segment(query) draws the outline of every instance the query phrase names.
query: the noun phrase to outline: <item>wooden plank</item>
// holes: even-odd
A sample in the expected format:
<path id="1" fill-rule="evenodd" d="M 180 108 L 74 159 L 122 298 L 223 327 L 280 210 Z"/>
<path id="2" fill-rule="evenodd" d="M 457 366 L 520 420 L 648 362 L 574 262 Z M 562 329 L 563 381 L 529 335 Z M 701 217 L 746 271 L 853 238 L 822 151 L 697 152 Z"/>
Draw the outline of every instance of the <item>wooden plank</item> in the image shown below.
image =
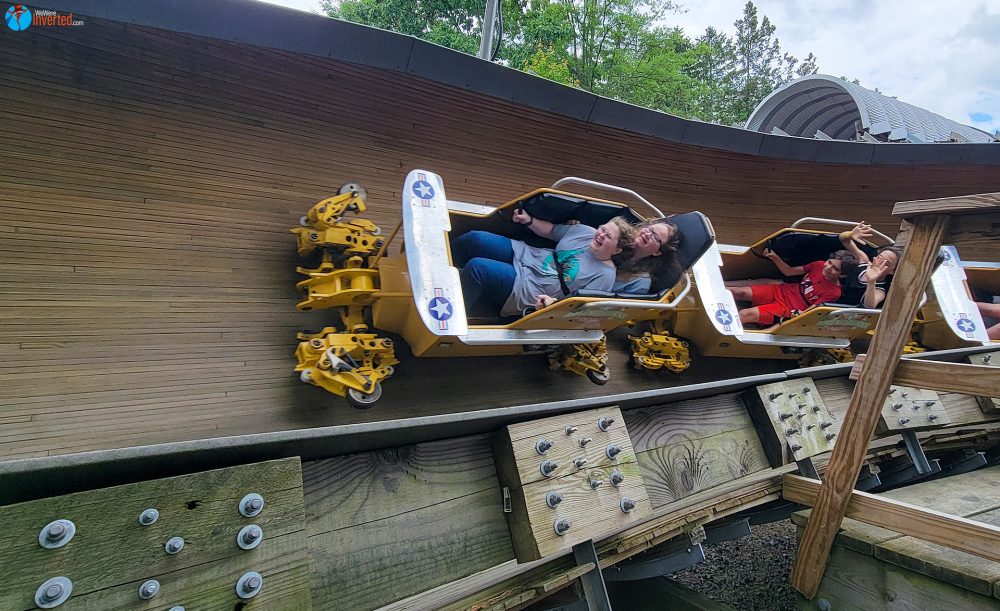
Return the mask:
<path id="1" fill-rule="evenodd" d="M 907 217 L 934 214 L 952 214 L 956 215 L 969 214 L 979 214 L 990 211 L 1000 206 L 1000 193 L 983 193 L 983 194 L 913 201 L 899 202 L 894 205 L 892 215 L 902 217 Z"/>
<path id="2" fill-rule="evenodd" d="M 510 425 L 493 435 L 492 443 L 501 484 L 510 490 L 512 509 L 508 516 L 516 557 L 523 563 L 569 549 L 576 544 L 640 521 L 652 511 L 628 432 L 619 409 L 607 407 Z M 555 524 L 567 519 L 569 526 L 565 532 L 556 533 Z M 548 505 L 549 494 L 559 494 L 563 499 L 554 506 Z M 550 475 L 542 474 L 542 464 L 557 465 Z M 624 479 L 615 486 L 610 479 L 616 470 Z M 630 498 L 634 506 L 626 512 L 621 503 Z M 612 457 L 607 454 L 613 447 L 620 451 Z"/>
<path id="3" fill-rule="evenodd" d="M 984 354 L 976 355 L 971 355 L 967 358 L 971 364 L 996 368 L 1000 368 L 1000 351 L 995 351 Z M 977 396 L 976 399 L 984 413 L 994 415 L 1000 415 L 1000 395 L 995 396 Z"/>
<path id="4" fill-rule="evenodd" d="M 385 605 L 500 564 L 514 557 L 503 513 L 501 495 L 487 437 L 480 435 L 363 453 L 307 463 L 304 468 L 309 549 L 313 562 L 312 581 L 314 600 L 323 608 L 372 608 Z"/>
<path id="5" fill-rule="evenodd" d="M 0 521 L 6 526 L 0 534 L 0 563 L 9 569 L 0 587 L 0 608 L 11 609 L 33 608 L 32 597 L 37 586 L 54 575 L 67 575 L 73 580 L 73 600 L 88 609 L 133 608 L 139 584 L 153 577 L 161 582 L 165 594 L 178 601 L 191 601 L 192 606 L 224 606 L 238 604 L 234 586 L 239 575 L 252 569 L 261 573 L 269 587 L 262 591 L 259 605 L 287 609 L 311 608 L 308 584 L 308 558 L 305 554 L 301 474 L 297 457 L 126 485 L 0 507 Z M 65 546 L 49 551 L 38 544 L 38 532 L 53 519 L 70 519 L 76 526 L 76 536 Z M 259 525 L 265 538 L 256 549 L 245 551 L 237 547 L 236 536 L 242 527 L 252 523 Z M 258 492 L 265 499 L 265 509 L 252 519 L 239 515 L 238 502 L 248 492 Z M 164 553 L 164 543 L 173 536 L 184 537 L 185 547 L 174 556 Z M 159 520 L 145 527 L 137 521 L 140 513 L 151 507 L 160 510 Z"/>
<path id="6" fill-rule="evenodd" d="M 897 532 L 916 537 L 922 540 L 947 546 L 990 560 L 1000 561 L 1000 528 L 960 517 L 863 492 L 855 491 L 851 496 L 845 512 L 845 516 Z M 783 497 L 794 502 L 813 506 L 821 486 L 820 481 L 789 474 L 783 476 Z M 815 509 L 811 518 L 815 517 Z"/>
<path id="7" fill-rule="evenodd" d="M 996 610 L 996 601 L 955 586 L 945 583 L 841 547 L 834 547 L 829 566 L 817 595 L 827 600 L 833 609 L 849 611 L 891 611 L 899 609 L 960 609 L 972 611 Z M 802 601 L 798 606 L 803 611 L 814 609 L 815 603 Z"/>
<path id="8" fill-rule="evenodd" d="M 949 363 L 923 360 L 903 359 L 898 362 L 892 381 L 897 385 L 923 388 L 931 390 L 985 396 L 1000 396 L 1000 378 L 990 366 L 958 363 Z M 851 380 L 859 380 L 868 356 L 863 354 L 857 356 L 850 375 Z"/>
<path id="9" fill-rule="evenodd" d="M 925 216 L 915 220 L 895 276 L 896 280 L 890 290 L 869 352 L 870 358 L 869 366 L 864 369 L 856 387 L 841 430 L 840 441 L 835 447 L 809 522 L 802 537 L 791 577 L 792 585 L 807 598 L 814 598 L 835 536 L 848 505 L 852 489 L 880 415 L 880 409 L 899 361 L 898 356 L 909 337 L 910 327 L 917 310 L 919 295 L 929 280 L 933 264 L 947 228 L 948 218 L 944 216 Z"/>
<path id="10" fill-rule="evenodd" d="M 826 406 L 811 378 L 801 378 L 759 386 L 747 391 L 741 395 L 752 418 L 771 466 L 776 467 L 831 451 L 834 446 L 841 427 L 840 419 Z"/>

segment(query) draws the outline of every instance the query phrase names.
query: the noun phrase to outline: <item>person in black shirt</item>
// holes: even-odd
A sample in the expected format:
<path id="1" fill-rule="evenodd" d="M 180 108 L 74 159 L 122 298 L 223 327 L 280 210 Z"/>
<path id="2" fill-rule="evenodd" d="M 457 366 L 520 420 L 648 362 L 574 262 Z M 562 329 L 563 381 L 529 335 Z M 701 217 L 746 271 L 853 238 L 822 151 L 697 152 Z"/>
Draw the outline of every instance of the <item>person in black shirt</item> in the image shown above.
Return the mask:
<path id="1" fill-rule="evenodd" d="M 842 303 L 874 309 L 880 307 L 885 299 L 895 271 L 902 254 L 902 249 L 896 245 L 884 246 L 876 251 L 874 258 L 870 258 L 857 244 L 872 236 L 871 226 L 862 221 L 853 230 L 840 233 L 840 240 L 844 247 L 858 259 L 858 272 L 844 279 L 841 299 Z"/>

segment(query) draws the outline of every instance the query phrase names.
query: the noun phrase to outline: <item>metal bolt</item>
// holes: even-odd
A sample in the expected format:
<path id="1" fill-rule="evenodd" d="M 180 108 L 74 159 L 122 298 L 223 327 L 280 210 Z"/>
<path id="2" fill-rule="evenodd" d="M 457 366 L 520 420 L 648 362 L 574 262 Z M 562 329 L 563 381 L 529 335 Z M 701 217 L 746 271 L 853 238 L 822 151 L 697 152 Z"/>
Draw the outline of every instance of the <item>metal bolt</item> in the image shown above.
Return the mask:
<path id="1" fill-rule="evenodd" d="M 935 414 L 932 413 L 927 415 L 927 417 L 929 421 L 935 421 L 939 417 Z"/>
<path id="2" fill-rule="evenodd" d="M 800 403 L 795 407 L 800 410 L 804 410 L 807 406 L 808 405 L 804 403 Z"/>
<path id="3" fill-rule="evenodd" d="M 589 438 L 580 439 L 579 443 L 581 447 L 585 447 L 586 445 L 592 441 L 592 438 L 587 437 Z"/>
<path id="4" fill-rule="evenodd" d="M 795 452 L 802 449 L 802 446 L 798 444 L 794 443 L 790 445 L 790 449 L 794 452 Z"/>
<path id="5" fill-rule="evenodd" d="M 991 362 L 992 356 L 991 354 L 985 356 L 981 359 L 983 364 L 988 364 Z"/>
<path id="6" fill-rule="evenodd" d="M 793 414 L 785 412 L 781 412 L 783 413 L 779 413 L 779 420 L 783 421 L 787 419 L 792 417 Z"/>
<path id="7" fill-rule="evenodd" d="M 64 519 L 59 519 L 53 521 L 48 524 L 39 532 L 38 541 L 41 546 L 46 549 L 56 549 L 64 546 L 72 540 L 76 531 L 75 525 L 72 521 Z"/>
<path id="8" fill-rule="evenodd" d="M 240 514 L 246 517 L 253 517 L 259 514 L 264 507 L 265 503 L 263 498 L 260 494 L 254 493 L 249 493 L 240 500 L 239 507 Z"/>
<path id="9" fill-rule="evenodd" d="M 816 413 L 820 412 L 821 408 L 818 406 L 813 406 L 812 409 L 813 412 Z"/>
<path id="10" fill-rule="evenodd" d="M 802 386 L 802 391 L 804 394 L 808 394 L 811 393 L 811 388 L 806 386 L 804 386 L 803 388 Z"/>
<path id="11" fill-rule="evenodd" d="M 932 407 L 936 402 L 932 400 L 928 400 L 924 402 L 924 407 Z"/>
<path id="12" fill-rule="evenodd" d="M 554 473 L 558 466 L 558 463 L 550 460 L 546 460 L 541 463 L 540 468 L 542 475 L 546 477 L 550 477 Z"/>
<path id="13" fill-rule="evenodd" d="M 578 430 L 578 427 L 571 426 L 567 426 L 566 428 L 565 426 L 565 433 L 568 437 L 574 433 Z"/>
<path id="14" fill-rule="evenodd" d="M 138 518 L 141 525 L 146 526 L 152 525 L 154 523 L 158 520 L 159 514 L 158 510 L 154 508 L 150 508 L 143 511 Z"/>
<path id="15" fill-rule="evenodd" d="M 59 576 L 48 579 L 37 588 L 34 597 L 35 604 L 38 608 L 47 609 L 57 607 L 67 600 L 72 593 L 73 585 L 71 580 L 64 576 Z"/>
<path id="16" fill-rule="evenodd" d="M 542 439 L 537 441 L 535 445 L 536 452 L 540 455 L 544 455 L 548 450 L 552 448 L 554 444 L 551 440 L 546 439 Z"/>
<path id="17" fill-rule="evenodd" d="M 49 526 L 45 534 L 46 539 L 50 542 L 56 542 L 62 539 L 66 535 L 67 529 L 64 524 L 56 522 Z"/>
<path id="18" fill-rule="evenodd" d="M 606 432 L 611 427 L 615 420 L 613 417 L 603 417 L 598 420 L 597 425 L 599 429 Z"/>
<path id="19" fill-rule="evenodd" d="M 833 424 L 830 422 L 821 422 L 820 427 L 821 429 L 825 429 L 830 427 Z"/>
<path id="20" fill-rule="evenodd" d="M 578 458 L 573 461 L 576 468 L 580 468 L 585 465 L 588 461 L 586 458 Z"/>
<path id="21" fill-rule="evenodd" d="M 778 398 L 782 396 L 784 394 L 781 392 L 773 392 L 775 393 L 770 393 L 768 396 L 769 401 L 774 401 Z"/>
<path id="22" fill-rule="evenodd" d="M 590 487 L 595 490 L 599 487 L 604 484 L 603 480 L 600 480 L 590 479 Z"/>
<path id="23" fill-rule="evenodd" d="M 563 501 L 563 497 L 561 494 L 554 492 L 548 492 L 546 495 L 546 503 L 550 508 L 554 508 Z"/>
<path id="24" fill-rule="evenodd" d="M 808 430 L 812 430 L 816 425 L 812 423 L 808 423 L 810 424 L 806 424 L 806 429 Z"/>
<path id="25" fill-rule="evenodd" d="M 795 415 L 797 419 L 802 420 L 805 416 L 807 414 L 803 413 L 799 413 Z"/>
<path id="26" fill-rule="evenodd" d="M 52 584 L 43 592 L 42 599 L 46 602 L 53 602 L 62 596 L 63 592 L 62 586 L 58 584 Z"/>
<path id="27" fill-rule="evenodd" d="M 254 597 L 261 589 L 263 584 L 263 578 L 258 572 L 250 571 L 242 575 L 238 580 L 236 586 L 236 593 L 240 598 L 247 599 Z"/>
<path id="28" fill-rule="evenodd" d="M 891 405 L 891 409 L 894 411 L 899 411 L 903 406 L 903 404 L 899 402 L 896 402 Z"/>
<path id="29" fill-rule="evenodd" d="M 610 480 L 613 486 L 617 487 L 624 481 L 625 477 L 623 473 L 616 469 L 610 474 Z"/>
<path id="30" fill-rule="evenodd" d="M 614 460 L 622 451 L 622 447 L 615 445 L 609 445 L 606 449 L 606 454 L 609 459 Z"/>
<path id="31" fill-rule="evenodd" d="M 570 520 L 566 519 L 559 519 L 554 522 L 554 530 L 557 535 L 562 536 L 571 528 L 571 524 Z"/>
<path id="32" fill-rule="evenodd" d="M 825 435 L 825 439 L 828 441 L 829 441 L 833 440 L 836 436 L 836 434 L 834 433 L 828 433 Z"/>
<path id="33" fill-rule="evenodd" d="M 827 599 L 823 598 L 818 598 L 816 602 L 817 608 L 821 611 L 832 611 L 832 607 L 830 603 Z"/>
<path id="34" fill-rule="evenodd" d="M 898 419 L 898 423 L 901 425 L 905 425 L 910 422 L 910 418 L 908 418 L 903 417 Z"/>
<path id="35" fill-rule="evenodd" d="M 183 548 L 185 544 L 183 538 L 179 537 L 171 537 L 166 543 L 164 548 L 166 553 L 171 555 L 179 553 Z"/>
<path id="36" fill-rule="evenodd" d="M 170 607 L 169 611 L 185 611 L 185 608 L 182 606 L 177 605 L 179 606 Z"/>
<path id="37" fill-rule="evenodd" d="M 788 430 L 787 428 L 785 432 L 787 437 L 788 436 L 794 435 L 800 433 L 800 429 L 796 428 L 789 428 Z"/>
<path id="38" fill-rule="evenodd" d="M 636 507 L 637 503 L 632 499 L 626 497 L 621 500 L 620 505 L 622 512 L 627 514 Z"/>
<path id="39" fill-rule="evenodd" d="M 908 392 L 902 392 L 901 395 L 903 399 L 908 398 L 909 394 Z"/>
<path id="40" fill-rule="evenodd" d="M 139 598 L 143 600 L 148 600 L 156 596 L 160 590 L 160 585 L 158 581 L 153 579 L 145 581 L 139 588 L 138 593 Z"/>
<path id="41" fill-rule="evenodd" d="M 244 550 L 250 550 L 255 548 L 262 542 L 263 536 L 262 528 L 254 523 L 243 527 L 238 533 L 236 540 L 239 547 Z"/>
<path id="42" fill-rule="evenodd" d="M 888 393 L 889 397 L 890 396 L 897 392 L 898 389 L 894 388 L 891 388 Z"/>

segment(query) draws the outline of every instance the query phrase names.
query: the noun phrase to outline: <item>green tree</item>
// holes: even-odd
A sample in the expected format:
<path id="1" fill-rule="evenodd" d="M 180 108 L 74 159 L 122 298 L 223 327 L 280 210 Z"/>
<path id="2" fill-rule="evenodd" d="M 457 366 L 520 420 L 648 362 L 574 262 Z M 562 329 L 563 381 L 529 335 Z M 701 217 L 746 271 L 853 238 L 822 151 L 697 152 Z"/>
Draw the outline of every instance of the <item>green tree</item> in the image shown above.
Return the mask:
<path id="1" fill-rule="evenodd" d="M 484 0 L 320 0 L 321 9 L 329 16 L 414 36 L 457 50 L 474 54 L 478 50 L 482 18 L 485 9 Z"/>
<path id="2" fill-rule="evenodd" d="M 695 89 L 693 93 L 695 108 L 693 115 L 703 120 L 723 124 L 732 124 L 739 120 L 731 111 L 730 99 L 733 94 L 733 80 L 736 67 L 736 56 L 732 40 L 728 36 L 712 27 L 708 27 L 702 36 L 696 39 L 694 48 L 692 52 L 693 58 L 691 65 L 686 68 L 686 72 L 693 80 Z"/>
<path id="3" fill-rule="evenodd" d="M 757 104 L 776 88 L 793 78 L 799 60 L 788 54 L 782 52 L 779 41 L 775 35 L 776 28 L 766 16 L 759 20 L 756 5 L 749 0 L 745 6 L 742 18 L 734 23 L 736 30 L 733 47 L 735 66 L 730 82 L 726 84 L 732 95 L 727 112 L 741 122 L 745 122 Z M 816 58 L 810 54 L 804 69 L 815 71 Z"/>

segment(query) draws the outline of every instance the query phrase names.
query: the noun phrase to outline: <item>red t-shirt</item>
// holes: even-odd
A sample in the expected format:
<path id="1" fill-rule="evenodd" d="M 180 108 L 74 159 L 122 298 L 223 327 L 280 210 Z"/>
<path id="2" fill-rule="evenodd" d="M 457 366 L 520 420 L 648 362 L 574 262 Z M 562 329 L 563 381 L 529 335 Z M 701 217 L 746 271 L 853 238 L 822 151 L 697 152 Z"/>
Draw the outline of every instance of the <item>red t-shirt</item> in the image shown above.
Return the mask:
<path id="1" fill-rule="evenodd" d="M 786 304 L 793 309 L 802 311 L 814 304 L 835 301 L 840 297 L 841 293 L 839 282 L 831 283 L 823 277 L 822 270 L 826 261 L 822 260 L 809 263 L 803 266 L 805 274 L 799 283 L 784 283 L 780 288 Z"/>

